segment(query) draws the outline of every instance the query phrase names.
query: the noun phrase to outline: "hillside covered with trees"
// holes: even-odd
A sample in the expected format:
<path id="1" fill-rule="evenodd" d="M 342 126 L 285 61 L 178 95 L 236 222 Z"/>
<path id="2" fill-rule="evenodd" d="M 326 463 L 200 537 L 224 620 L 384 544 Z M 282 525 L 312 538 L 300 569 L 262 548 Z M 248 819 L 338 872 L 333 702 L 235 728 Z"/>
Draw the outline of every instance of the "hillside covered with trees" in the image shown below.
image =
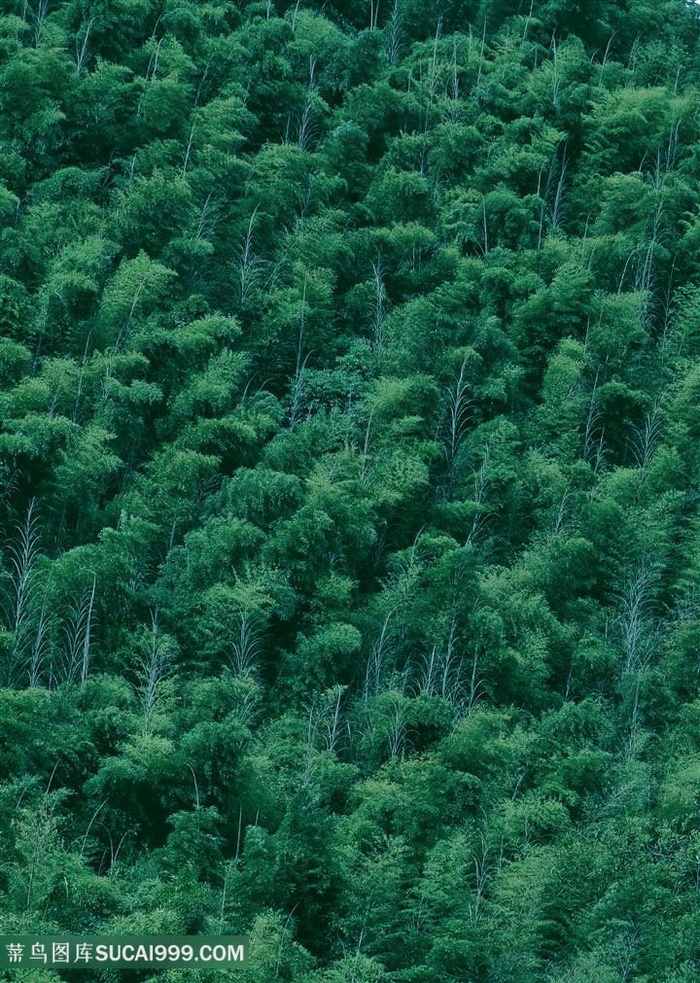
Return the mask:
<path id="1" fill-rule="evenodd" d="M 247 969 L 140 974 L 156 983 L 229 979 L 249 983 L 697 983 L 700 964 L 700 7 L 676 0 L 87 0 L 1 0 L 0 36 L 0 933 L 250 934 Z"/>

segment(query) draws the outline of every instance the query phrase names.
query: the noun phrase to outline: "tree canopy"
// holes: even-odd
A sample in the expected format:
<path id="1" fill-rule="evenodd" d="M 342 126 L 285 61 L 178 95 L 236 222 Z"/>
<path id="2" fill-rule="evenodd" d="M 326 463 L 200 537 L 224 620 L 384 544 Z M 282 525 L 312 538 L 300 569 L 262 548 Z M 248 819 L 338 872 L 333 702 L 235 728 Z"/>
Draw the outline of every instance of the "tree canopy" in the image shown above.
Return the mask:
<path id="1" fill-rule="evenodd" d="M 502 983 L 681 983 L 699 978 L 700 614 L 700 163 L 700 8 L 683 0 L 423 0 L 308 2 L 225 0 L 1 0 L 0 5 L 0 892 L 1 932 L 251 935 L 250 966 L 234 973 L 244 983 L 446 983 L 454 979 Z"/>

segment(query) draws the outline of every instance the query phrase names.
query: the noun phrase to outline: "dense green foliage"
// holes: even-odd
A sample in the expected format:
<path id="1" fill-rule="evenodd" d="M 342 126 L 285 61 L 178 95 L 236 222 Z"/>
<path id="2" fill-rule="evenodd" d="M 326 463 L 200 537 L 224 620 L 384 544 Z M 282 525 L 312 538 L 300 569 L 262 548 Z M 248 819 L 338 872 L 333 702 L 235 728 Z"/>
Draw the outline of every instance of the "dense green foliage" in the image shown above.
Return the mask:
<path id="1" fill-rule="evenodd" d="M 442 983 L 459 980 L 487 983 L 689 983 L 700 978 L 700 117 L 697 7 L 679 0 L 427 0 L 308 2 L 195 0 L 2 0 L 0 41 L 0 932 L 251 933 L 252 964 L 229 975 L 243 983 Z M 150 975 L 160 982 L 208 978 L 192 971 Z"/>

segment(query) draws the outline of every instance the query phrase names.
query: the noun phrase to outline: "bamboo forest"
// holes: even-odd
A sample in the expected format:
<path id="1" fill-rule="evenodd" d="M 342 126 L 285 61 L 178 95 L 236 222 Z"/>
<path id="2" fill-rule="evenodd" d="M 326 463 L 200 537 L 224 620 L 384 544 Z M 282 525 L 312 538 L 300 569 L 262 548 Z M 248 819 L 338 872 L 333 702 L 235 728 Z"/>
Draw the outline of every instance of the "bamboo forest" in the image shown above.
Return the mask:
<path id="1" fill-rule="evenodd" d="M 0 0 L 0 935 L 246 936 L 249 954 L 241 967 L 128 970 L 126 979 L 171 983 L 698 983 L 700 979 L 700 4 L 672 0 Z M 118 981 L 123 970 L 89 966 L 81 972 L 38 966 L 2 976 L 37 983 Z"/>

